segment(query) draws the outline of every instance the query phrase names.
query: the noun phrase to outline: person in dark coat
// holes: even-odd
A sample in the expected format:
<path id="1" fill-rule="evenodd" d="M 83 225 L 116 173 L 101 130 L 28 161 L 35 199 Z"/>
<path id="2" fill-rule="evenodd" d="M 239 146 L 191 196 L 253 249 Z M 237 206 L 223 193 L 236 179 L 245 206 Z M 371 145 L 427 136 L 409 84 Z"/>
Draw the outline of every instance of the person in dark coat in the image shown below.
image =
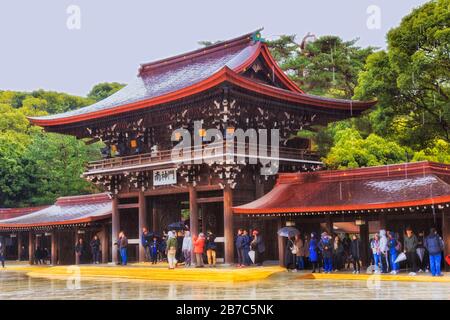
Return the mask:
<path id="1" fill-rule="evenodd" d="M 0 259 L 3 269 L 5 266 L 5 258 L 6 252 L 5 247 L 3 243 L 4 242 L 0 242 Z"/>
<path id="2" fill-rule="evenodd" d="M 215 240 L 216 236 L 213 233 L 209 231 L 207 234 L 205 247 L 207 255 L 208 265 L 208 266 L 213 267 L 217 266 L 216 265 L 216 257 L 217 243 L 216 245 Z"/>
<path id="3" fill-rule="evenodd" d="M 324 273 L 331 273 L 332 271 L 332 263 L 333 249 L 333 245 L 330 237 L 327 232 L 323 232 L 321 236 L 321 240 L 319 242 L 319 248 L 322 254 L 323 260 L 323 265 Z"/>
<path id="4" fill-rule="evenodd" d="M 94 235 L 94 236 L 90 243 L 93 264 L 99 264 L 100 262 L 100 241 L 97 235 Z"/>
<path id="5" fill-rule="evenodd" d="M 156 264 L 157 263 L 158 251 L 159 245 L 157 237 L 153 237 L 153 238 L 149 245 L 149 249 L 151 262 L 152 264 Z"/>
<path id="6" fill-rule="evenodd" d="M 151 240 L 150 236 L 151 236 L 146 227 L 145 226 L 142 230 L 141 239 L 141 243 L 144 249 L 144 257 L 145 261 L 150 261 L 151 254 L 150 253 L 150 248 L 149 248 Z"/>
<path id="7" fill-rule="evenodd" d="M 340 236 L 336 236 L 334 240 L 333 247 L 333 259 L 334 267 L 335 271 L 340 271 L 343 267 L 344 260 L 345 254 L 344 247 L 339 237 Z"/>
<path id="8" fill-rule="evenodd" d="M 344 267 L 345 269 L 349 269 L 350 268 L 351 258 L 350 245 L 351 247 L 351 239 L 348 233 L 346 233 L 342 241 L 342 242 L 344 249 L 345 254 L 344 263 Z"/>
<path id="9" fill-rule="evenodd" d="M 259 230 L 253 230 L 253 239 L 250 244 L 251 248 L 255 251 L 255 264 L 259 266 L 262 266 L 264 258 L 265 248 L 265 246 L 262 235 L 260 234 Z"/>
<path id="10" fill-rule="evenodd" d="M 418 233 L 418 241 L 417 250 L 419 250 L 424 253 L 418 257 L 419 264 L 419 268 L 418 272 L 429 272 L 429 257 L 428 252 L 425 247 L 424 245 L 425 239 L 425 233 L 426 232 L 422 231 Z"/>
<path id="11" fill-rule="evenodd" d="M 410 266 L 411 272 L 408 274 L 411 276 L 415 276 L 418 270 L 417 263 L 417 252 L 416 252 L 418 244 L 418 240 L 417 236 L 413 233 L 412 227 L 408 227 L 406 230 L 406 234 L 404 238 L 404 252 L 406 255 L 408 263 L 409 268 Z"/>
<path id="12" fill-rule="evenodd" d="M 242 229 L 238 229 L 237 235 L 235 241 L 235 245 L 237 253 L 238 260 L 237 265 L 238 268 L 243 267 L 245 264 L 244 260 L 243 247 L 244 237 L 242 236 L 243 232 L 243 230 Z"/>
<path id="13" fill-rule="evenodd" d="M 288 236 L 287 241 L 285 248 L 285 266 L 288 272 L 295 269 L 296 251 L 294 250 L 295 246 L 295 240 L 293 236 Z"/>
<path id="14" fill-rule="evenodd" d="M 163 236 L 161 240 L 160 242 L 159 240 L 159 247 L 158 251 L 160 256 L 160 260 L 161 262 L 167 260 L 166 253 L 166 247 L 167 237 L 165 236 Z"/>
<path id="15" fill-rule="evenodd" d="M 360 253 L 361 251 L 361 243 L 356 234 L 354 234 L 352 238 L 350 249 L 354 270 L 353 273 L 355 274 L 359 274 L 360 272 L 361 266 L 360 261 L 361 257 Z"/>
<path id="16" fill-rule="evenodd" d="M 176 238 L 177 243 L 176 254 L 176 265 L 178 265 L 180 263 L 184 262 L 184 258 L 182 250 L 183 242 L 184 239 L 183 234 L 181 231 L 175 232 L 177 231 L 172 231 L 177 235 Z"/>
<path id="17" fill-rule="evenodd" d="M 34 254 L 34 258 L 35 264 L 43 264 L 42 257 L 42 248 L 41 250 L 40 246 L 37 246 Z"/>
<path id="18" fill-rule="evenodd" d="M 243 242 L 242 246 L 243 252 L 243 259 L 244 263 L 246 266 L 250 266 L 252 263 L 252 262 L 249 255 L 250 247 L 251 247 L 250 244 L 252 240 L 248 233 L 248 231 L 244 229 L 242 234 Z"/>
<path id="19" fill-rule="evenodd" d="M 84 263 L 86 253 L 85 252 L 86 249 L 85 246 L 84 242 L 82 238 L 79 238 L 75 246 L 75 252 L 79 259 L 79 263 L 81 264 Z"/>
<path id="20" fill-rule="evenodd" d="M 128 240 L 123 231 L 122 230 L 119 234 L 119 247 L 122 264 L 123 266 L 127 265 L 127 254 Z"/>

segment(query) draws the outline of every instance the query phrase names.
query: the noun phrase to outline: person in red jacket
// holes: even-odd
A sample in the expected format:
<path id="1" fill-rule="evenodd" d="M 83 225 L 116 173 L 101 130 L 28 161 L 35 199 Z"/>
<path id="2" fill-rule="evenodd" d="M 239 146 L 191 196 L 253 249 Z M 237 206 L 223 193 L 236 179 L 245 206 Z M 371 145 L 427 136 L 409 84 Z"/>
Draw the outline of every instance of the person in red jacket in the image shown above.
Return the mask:
<path id="1" fill-rule="evenodd" d="M 199 237 L 195 236 L 193 238 L 194 252 L 196 260 L 196 267 L 204 267 L 203 259 L 203 255 L 205 243 L 205 236 L 202 232 L 197 236 Z"/>

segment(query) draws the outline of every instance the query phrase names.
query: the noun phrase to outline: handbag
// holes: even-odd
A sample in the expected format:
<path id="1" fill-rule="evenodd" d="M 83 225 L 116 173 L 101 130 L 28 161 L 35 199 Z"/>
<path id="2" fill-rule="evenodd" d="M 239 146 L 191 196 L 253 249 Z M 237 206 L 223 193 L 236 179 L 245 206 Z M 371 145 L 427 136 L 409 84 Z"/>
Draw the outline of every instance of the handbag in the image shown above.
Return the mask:
<path id="1" fill-rule="evenodd" d="M 295 255 L 296 255 L 298 251 L 298 247 L 295 245 L 294 244 L 291 250 L 291 253 Z"/>

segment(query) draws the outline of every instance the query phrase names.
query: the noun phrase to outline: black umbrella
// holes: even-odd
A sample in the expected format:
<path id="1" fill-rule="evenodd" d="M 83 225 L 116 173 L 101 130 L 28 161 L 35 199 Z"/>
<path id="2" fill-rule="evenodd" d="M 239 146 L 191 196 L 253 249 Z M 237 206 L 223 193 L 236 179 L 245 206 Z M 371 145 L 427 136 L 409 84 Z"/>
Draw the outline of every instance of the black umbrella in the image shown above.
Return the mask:
<path id="1" fill-rule="evenodd" d="M 175 222 L 168 225 L 168 230 L 185 230 L 186 228 L 185 224 L 182 222 Z"/>

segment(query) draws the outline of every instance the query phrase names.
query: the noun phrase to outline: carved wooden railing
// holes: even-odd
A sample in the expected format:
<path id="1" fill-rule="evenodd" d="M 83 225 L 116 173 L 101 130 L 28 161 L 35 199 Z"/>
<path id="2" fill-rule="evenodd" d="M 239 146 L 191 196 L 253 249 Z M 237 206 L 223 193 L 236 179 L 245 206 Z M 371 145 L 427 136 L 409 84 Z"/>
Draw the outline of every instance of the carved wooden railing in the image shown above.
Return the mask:
<path id="1" fill-rule="evenodd" d="M 141 166 L 163 164 L 172 162 L 172 150 L 163 150 L 154 152 L 127 156 L 109 158 L 88 163 L 85 175 L 93 171 L 134 167 Z M 245 146 L 236 142 L 234 145 L 235 155 L 242 155 L 240 151 L 245 150 L 245 155 L 248 156 L 250 151 L 256 156 L 254 152 L 256 150 L 261 154 L 271 159 L 280 159 L 280 162 L 287 162 L 291 161 L 296 162 L 301 161 L 319 162 L 319 157 L 317 153 L 306 149 L 302 149 L 285 147 L 278 147 L 278 156 L 273 155 L 271 146 L 257 146 L 246 143 Z M 230 142 L 224 142 L 222 143 L 215 143 L 205 144 L 200 147 L 192 147 L 184 150 L 177 154 L 179 157 L 186 161 L 200 157 L 205 154 L 205 149 L 209 148 L 209 157 L 205 157 L 205 161 L 214 159 L 215 160 L 221 158 L 225 159 L 226 148 L 230 146 Z M 211 149 L 222 146 L 223 153 L 211 153 Z M 238 148 L 243 146 L 243 148 Z"/>

